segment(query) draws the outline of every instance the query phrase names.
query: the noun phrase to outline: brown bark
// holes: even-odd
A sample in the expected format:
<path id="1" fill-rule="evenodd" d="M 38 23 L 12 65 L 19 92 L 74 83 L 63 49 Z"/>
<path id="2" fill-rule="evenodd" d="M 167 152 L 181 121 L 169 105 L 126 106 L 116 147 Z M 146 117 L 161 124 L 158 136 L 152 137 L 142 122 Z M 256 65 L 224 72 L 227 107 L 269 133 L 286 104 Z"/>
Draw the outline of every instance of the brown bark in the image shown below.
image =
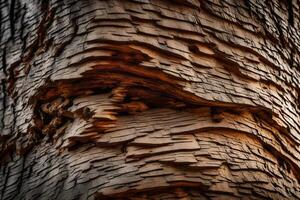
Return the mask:
<path id="1" fill-rule="evenodd" d="M 133 200 L 164 199 L 300 199 L 300 31 L 300 0 L 249 0 L 241 1 L 219 0 L 169 0 L 0 0 L 1 83 L 0 110 L 0 199 L 128 199 Z"/>

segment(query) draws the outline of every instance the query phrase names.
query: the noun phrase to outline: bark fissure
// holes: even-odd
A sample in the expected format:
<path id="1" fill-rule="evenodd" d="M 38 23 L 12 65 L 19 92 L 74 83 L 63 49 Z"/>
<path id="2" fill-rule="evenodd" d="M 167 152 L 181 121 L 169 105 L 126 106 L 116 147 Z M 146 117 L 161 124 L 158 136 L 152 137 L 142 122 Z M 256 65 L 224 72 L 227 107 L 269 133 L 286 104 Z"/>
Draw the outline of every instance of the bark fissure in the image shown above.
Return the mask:
<path id="1" fill-rule="evenodd" d="M 0 184 L 1 200 L 20 199 L 124 199 L 128 200 L 199 199 L 300 199 L 300 149 L 300 111 L 299 34 L 296 30 L 299 22 L 299 2 L 291 0 L 240 1 L 222 0 L 209 0 L 205 1 L 191 0 L 172 1 L 164 0 L 70 0 L 66 1 L 52 0 L 0 0 L 1 89 Z"/>
<path id="2" fill-rule="evenodd" d="M 14 39 L 15 31 L 15 8 L 16 0 L 10 0 L 9 14 L 10 24 L 11 37 L 12 41 Z"/>
<path id="3" fill-rule="evenodd" d="M 1 85 L 3 97 L 2 104 L 3 109 L 2 107 L 1 125 L 1 130 L 3 131 L 5 127 L 5 118 L 6 104 L 6 100 L 7 96 L 6 91 L 6 84 L 5 80 L 1 80 Z"/>

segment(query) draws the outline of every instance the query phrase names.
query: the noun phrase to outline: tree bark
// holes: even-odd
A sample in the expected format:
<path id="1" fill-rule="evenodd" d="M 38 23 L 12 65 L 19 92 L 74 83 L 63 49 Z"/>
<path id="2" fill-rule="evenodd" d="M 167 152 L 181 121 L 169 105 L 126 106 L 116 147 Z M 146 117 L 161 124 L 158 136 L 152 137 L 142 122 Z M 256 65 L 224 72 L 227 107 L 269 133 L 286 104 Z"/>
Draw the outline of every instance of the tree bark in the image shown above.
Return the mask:
<path id="1" fill-rule="evenodd" d="M 1 88 L 0 100 L 0 199 L 106 199 L 131 200 L 162 199 L 300 199 L 300 0 L 246 0 L 242 1 L 220 0 L 59 0 L 0 0 L 0 67 Z"/>

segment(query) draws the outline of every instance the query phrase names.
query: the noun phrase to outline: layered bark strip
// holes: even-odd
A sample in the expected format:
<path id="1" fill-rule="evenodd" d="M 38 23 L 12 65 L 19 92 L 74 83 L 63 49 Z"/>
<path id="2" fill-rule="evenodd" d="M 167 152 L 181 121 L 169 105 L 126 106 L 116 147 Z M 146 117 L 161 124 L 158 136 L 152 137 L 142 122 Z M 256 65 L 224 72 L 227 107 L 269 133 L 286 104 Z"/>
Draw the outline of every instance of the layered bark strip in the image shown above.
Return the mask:
<path id="1" fill-rule="evenodd" d="M 53 199 L 75 200 L 84 199 L 147 200 L 194 199 L 300 199 L 300 9 L 300 0 L 247 0 L 241 1 L 221 0 L 32 0 L 1 0 L 0 9 L 1 80 L 0 107 L 0 200 L 21 199 Z"/>

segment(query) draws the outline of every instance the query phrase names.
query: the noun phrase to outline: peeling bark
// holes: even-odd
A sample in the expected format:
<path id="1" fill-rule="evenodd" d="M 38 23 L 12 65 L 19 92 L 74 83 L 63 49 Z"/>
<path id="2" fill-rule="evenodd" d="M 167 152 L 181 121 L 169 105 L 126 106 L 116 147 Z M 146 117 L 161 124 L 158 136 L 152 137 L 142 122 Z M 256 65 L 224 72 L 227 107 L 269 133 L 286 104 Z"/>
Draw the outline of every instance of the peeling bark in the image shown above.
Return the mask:
<path id="1" fill-rule="evenodd" d="M 0 138 L 0 200 L 17 199 L 170 199 L 300 199 L 300 53 L 300 31 L 299 0 L 246 1 L 212 0 L 205 1 L 191 0 L 170 1 L 166 0 L 93 0 L 87 1 L 33 0 L 0 1 L 1 77 L 0 116 L 1 121 Z"/>

